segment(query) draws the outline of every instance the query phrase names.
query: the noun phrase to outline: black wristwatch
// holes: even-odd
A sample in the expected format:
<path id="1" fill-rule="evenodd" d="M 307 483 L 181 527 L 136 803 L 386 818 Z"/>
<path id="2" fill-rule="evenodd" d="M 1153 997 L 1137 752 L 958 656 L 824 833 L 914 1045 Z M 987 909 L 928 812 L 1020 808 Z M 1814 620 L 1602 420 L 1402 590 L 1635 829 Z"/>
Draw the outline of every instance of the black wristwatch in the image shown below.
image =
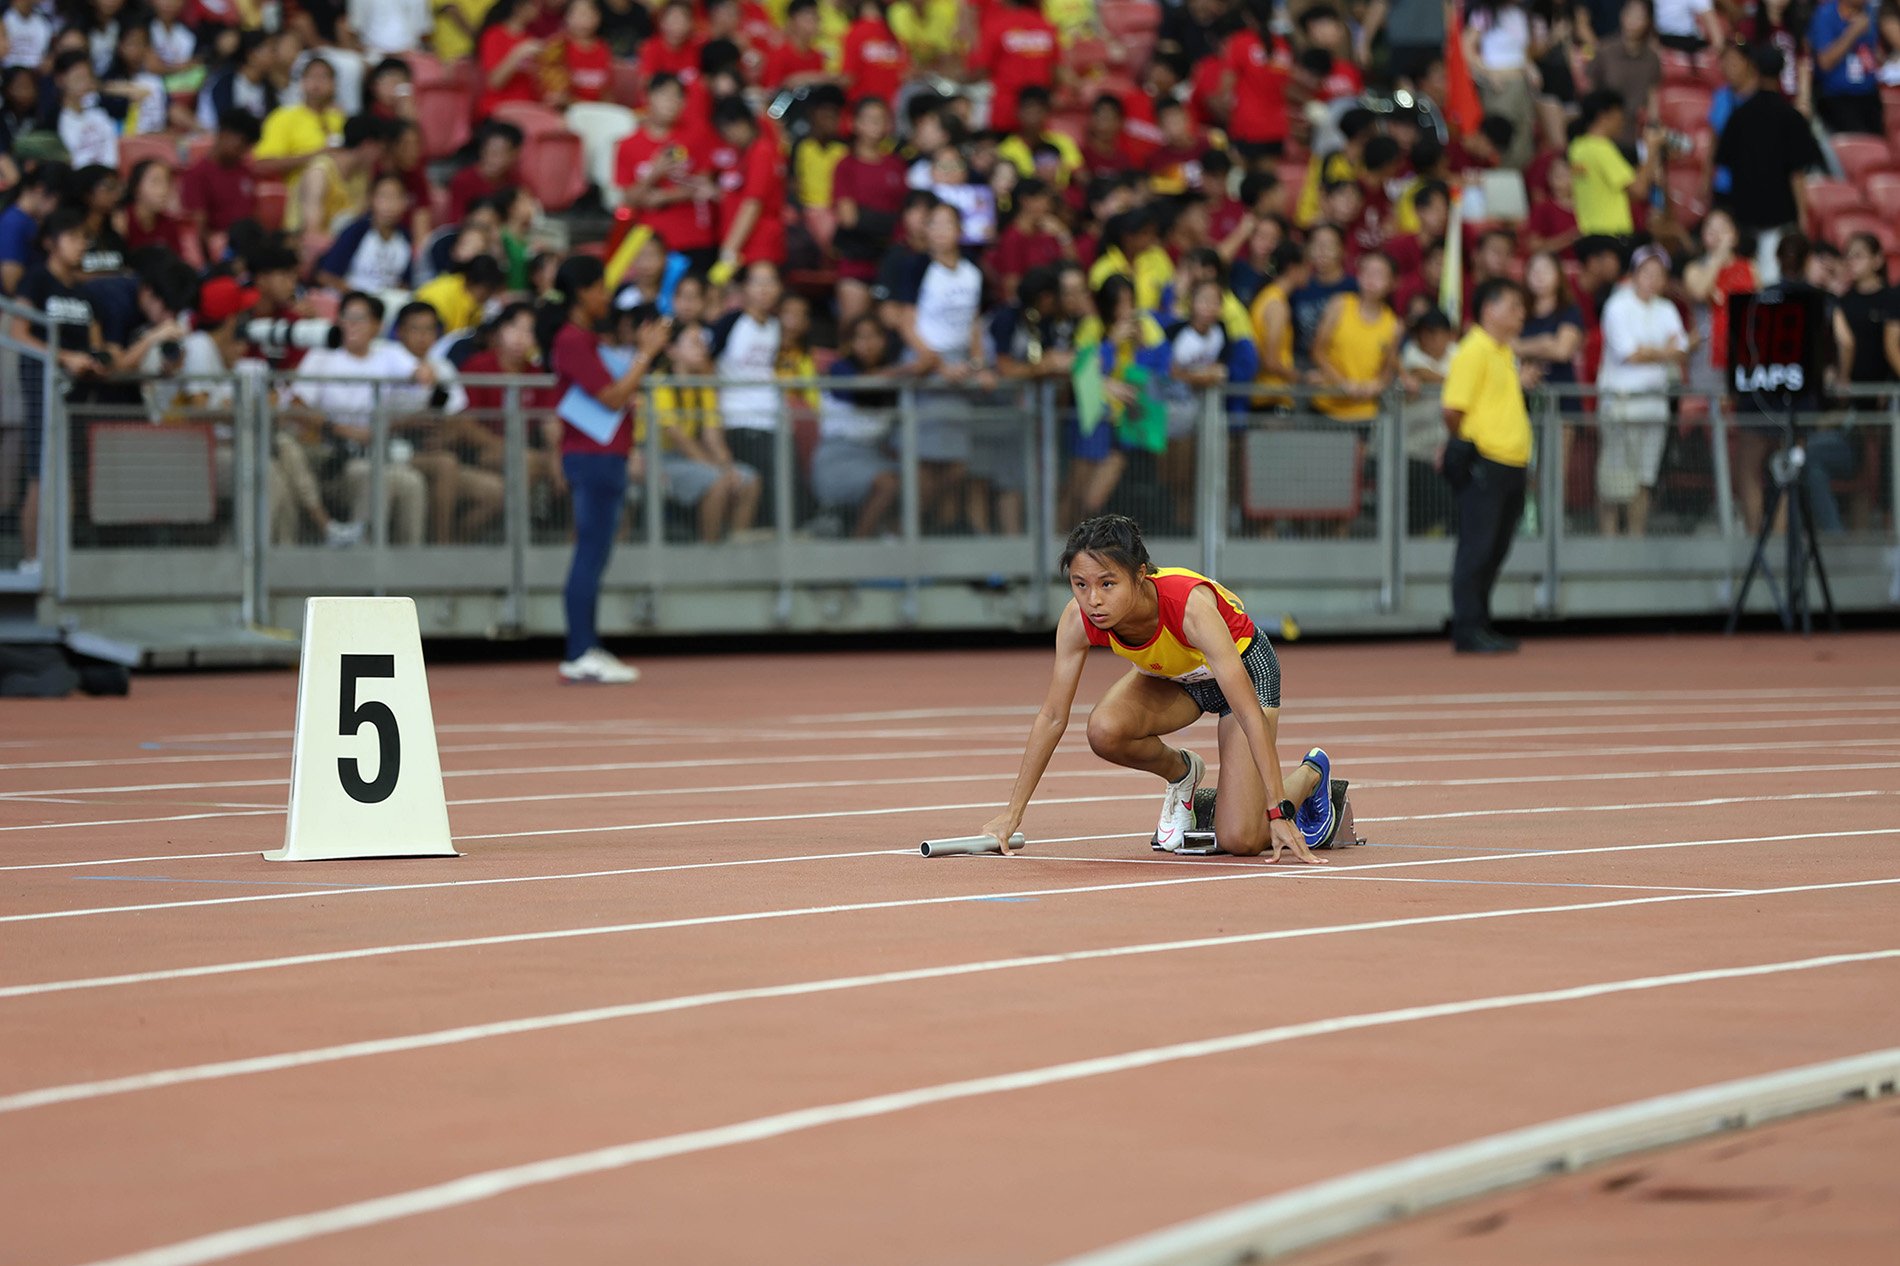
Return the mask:
<path id="1" fill-rule="evenodd" d="M 1269 820 L 1282 819 L 1293 822 L 1296 812 L 1296 807 L 1292 801 L 1284 800 L 1277 805 L 1270 807 L 1268 815 Z"/>

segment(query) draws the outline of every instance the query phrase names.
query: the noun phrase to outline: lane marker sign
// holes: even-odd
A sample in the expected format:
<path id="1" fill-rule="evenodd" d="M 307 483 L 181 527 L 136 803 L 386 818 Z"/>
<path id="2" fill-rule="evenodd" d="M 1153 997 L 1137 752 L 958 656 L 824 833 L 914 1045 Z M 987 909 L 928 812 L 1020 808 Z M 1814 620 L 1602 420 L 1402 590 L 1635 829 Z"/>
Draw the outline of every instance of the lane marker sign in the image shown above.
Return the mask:
<path id="1" fill-rule="evenodd" d="M 316 860 L 374 857 L 454 856 L 416 609 L 411 598 L 317 597 L 306 603 L 293 747 L 293 761 L 284 847 L 263 855 L 269 860 Z"/>

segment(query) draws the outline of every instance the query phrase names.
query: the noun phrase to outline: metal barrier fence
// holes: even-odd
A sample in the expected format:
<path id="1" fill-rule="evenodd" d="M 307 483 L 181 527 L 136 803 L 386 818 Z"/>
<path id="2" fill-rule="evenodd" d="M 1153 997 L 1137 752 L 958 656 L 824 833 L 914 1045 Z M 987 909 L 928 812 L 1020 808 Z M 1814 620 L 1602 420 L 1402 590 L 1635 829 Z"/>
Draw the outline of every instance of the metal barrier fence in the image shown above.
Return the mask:
<path id="1" fill-rule="evenodd" d="M 742 383 L 683 378 L 650 382 L 639 401 L 640 458 L 606 583 L 600 620 L 608 633 L 1048 626 L 1066 598 L 1053 567 L 1066 527 L 1093 512 L 1121 510 L 1143 522 L 1156 560 L 1216 573 L 1269 618 L 1288 613 L 1310 628 L 1428 629 L 1445 618 L 1456 509 L 1435 465 L 1444 432 L 1437 400 L 1394 392 L 1359 409 L 1304 387 L 1177 391 L 1166 401 L 1167 433 L 1083 435 L 1063 392 L 1048 382 L 983 390 L 941 382 L 831 378 Z M 466 377 L 442 387 L 257 373 L 198 380 L 169 377 L 47 392 L 43 580 L 52 614 L 125 634 L 186 623 L 291 628 L 306 595 L 410 593 L 429 633 L 492 636 L 557 633 L 571 527 L 546 377 Z M 1721 612 L 1752 547 L 1764 465 L 1779 446 L 1779 429 L 1734 416 L 1726 401 L 1682 392 L 1634 403 L 1576 388 L 1535 394 L 1532 492 L 1495 606 L 1503 617 Z M 1853 408 L 1809 419 L 1808 468 L 1839 604 L 1853 610 L 1900 601 L 1894 506 L 1900 486 L 1900 412 L 1889 386 L 1855 394 Z M 737 463 L 730 469 L 700 461 L 694 445 L 716 415 Z"/>

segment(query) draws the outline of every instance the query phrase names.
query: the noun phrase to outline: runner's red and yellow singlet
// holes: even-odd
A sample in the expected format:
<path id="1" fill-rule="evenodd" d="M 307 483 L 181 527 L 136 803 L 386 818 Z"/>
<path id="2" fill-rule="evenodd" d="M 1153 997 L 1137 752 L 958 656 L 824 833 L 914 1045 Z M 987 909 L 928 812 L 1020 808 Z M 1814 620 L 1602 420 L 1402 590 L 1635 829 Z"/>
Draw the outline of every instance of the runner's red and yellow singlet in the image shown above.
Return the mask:
<path id="1" fill-rule="evenodd" d="M 1216 581 L 1186 568 L 1163 568 L 1151 575 L 1160 605 L 1157 635 L 1145 646 L 1129 647 L 1079 613 L 1090 645 L 1109 647 L 1116 655 L 1130 662 L 1141 673 L 1182 683 L 1210 681 L 1214 678 L 1204 655 L 1189 642 L 1183 626 L 1188 599 L 1193 590 L 1204 585 L 1212 590 L 1217 608 L 1233 636 L 1237 650 L 1244 653 L 1258 634 L 1240 599 Z"/>

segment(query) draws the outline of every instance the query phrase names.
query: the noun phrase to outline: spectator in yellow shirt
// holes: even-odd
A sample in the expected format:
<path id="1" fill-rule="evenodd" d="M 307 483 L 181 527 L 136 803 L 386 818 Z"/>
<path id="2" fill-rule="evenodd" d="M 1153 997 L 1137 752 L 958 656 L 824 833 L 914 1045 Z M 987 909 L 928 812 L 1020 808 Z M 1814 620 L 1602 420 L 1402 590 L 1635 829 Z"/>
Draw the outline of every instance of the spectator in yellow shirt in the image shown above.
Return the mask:
<path id="1" fill-rule="evenodd" d="M 278 106 L 264 120 L 260 139 L 252 154 L 253 174 L 264 179 L 282 179 L 287 185 L 287 206 L 298 206 L 298 186 L 302 172 L 312 159 L 341 141 L 345 123 L 344 113 L 335 106 L 336 79 L 334 70 L 323 57 L 312 57 L 305 65 L 301 79 L 303 104 Z"/>
<path id="2" fill-rule="evenodd" d="M 1578 231 L 1585 236 L 1629 237 L 1635 230 L 1629 201 L 1646 198 L 1660 171 L 1662 139 L 1660 131 L 1652 128 L 1646 135 L 1646 152 L 1640 167 L 1631 167 L 1615 140 L 1624 133 L 1626 107 L 1621 96 L 1611 89 L 1588 94 L 1581 105 L 1584 130 L 1569 146 L 1567 156 L 1572 172 Z"/>
<path id="3" fill-rule="evenodd" d="M 1174 277 L 1174 265 L 1159 244 L 1158 226 L 1152 208 L 1139 208 L 1113 216 L 1103 228 L 1104 248 L 1089 271 L 1090 289 L 1099 290 L 1110 276 L 1119 276 L 1129 279 L 1134 286 L 1137 308 L 1145 314 L 1161 308 L 1163 290 Z"/>
<path id="4" fill-rule="evenodd" d="M 416 290 L 414 298 L 433 307 L 441 319 L 444 331 L 450 333 L 473 328 L 480 323 L 486 304 L 502 290 L 505 278 L 501 265 L 490 255 L 480 254 L 458 265 L 455 270 L 444 273 Z"/>
<path id="5" fill-rule="evenodd" d="M 433 9 L 435 17 L 433 51 L 443 63 L 454 63 L 470 56 L 475 52 L 475 40 L 488 11 L 493 7 L 495 0 L 434 0 Z"/>
<path id="6" fill-rule="evenodd" d="M 962 7 L 957 0 L 896 0 L 888 7 L 886 19 L 893 33 L 909 52 L 913 69 L 953 76 L 961 73 L 964 50 L 959 26 Z"/>
<path id="7" fill-rule="evenodd" d="M 1080 150 L 1073 139 L 1062 133 L 1045 130 L 1051 111 L 1051 97 L 1048 90 L 1037 85 L 1022 88 L 1017 101 L 1017 128 L 997 146 L 997 157 L 1014 165 L 1023 177 L 1037 177 L 1059 189 L 1067 189 L 1072 176 L 1084 166 Z M 1054 149 L 1059 158 L 1059 171 L 1038 171 L 1036 150 L 1045 147 Z"/>

